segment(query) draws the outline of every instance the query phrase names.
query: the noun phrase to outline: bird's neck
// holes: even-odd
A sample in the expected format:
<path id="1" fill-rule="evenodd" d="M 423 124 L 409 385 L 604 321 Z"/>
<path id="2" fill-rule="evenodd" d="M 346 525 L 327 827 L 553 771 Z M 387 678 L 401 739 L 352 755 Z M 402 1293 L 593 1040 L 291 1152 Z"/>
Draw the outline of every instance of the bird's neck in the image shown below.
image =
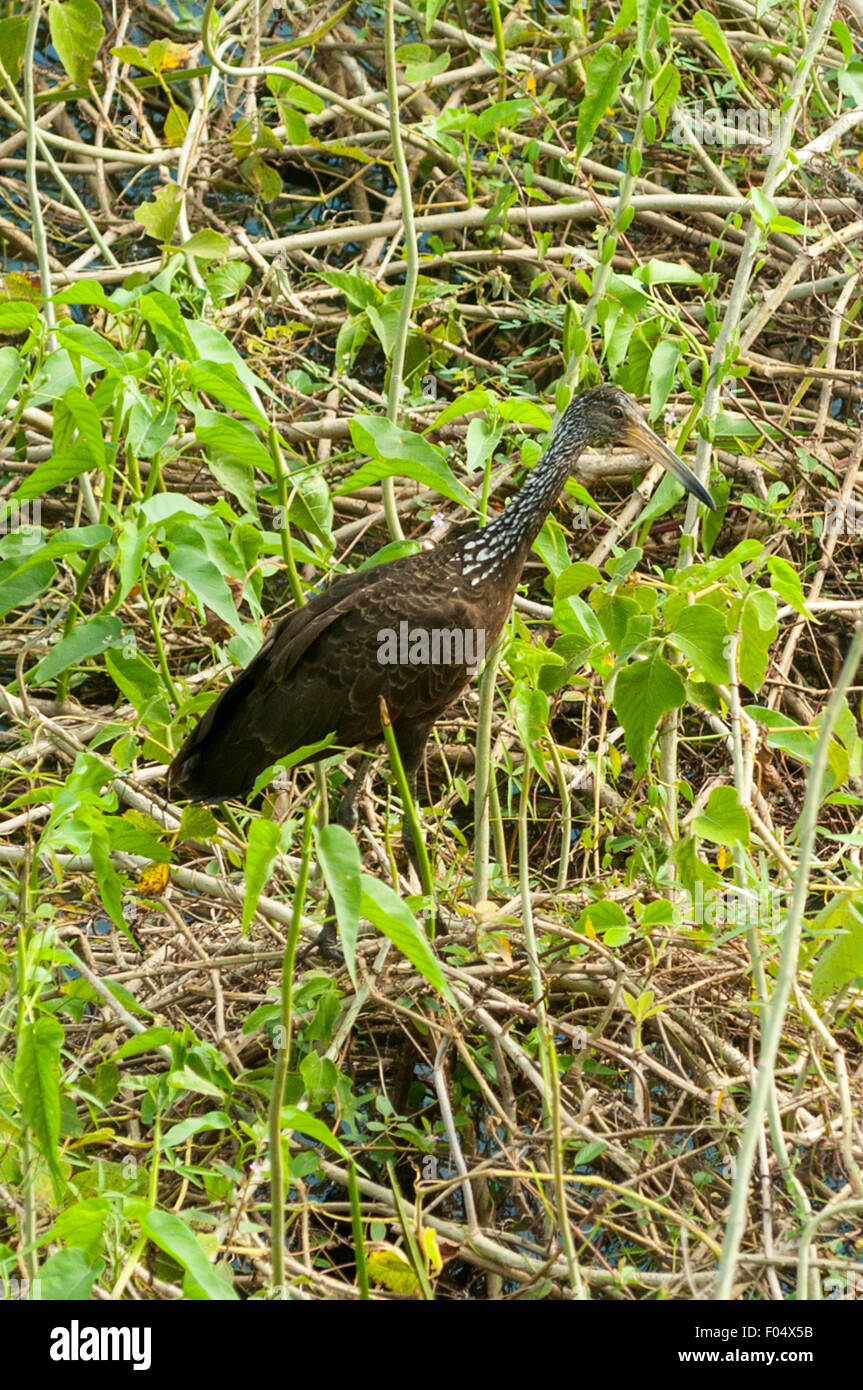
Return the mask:
<path id="1" fill-rule="evenodd" d="M 469 537 L 462 545 L 464 556 L 464 574 L 473 582 L 494 578 L 496 571 L 504 567 L 508 569 L 517 561 L 519 574 L 547 515 L 557 500 L 571 472 L 580 450 L 574 450 L 570 440 L 565 447 L 553 438 L 549 448 L 515 498 L 492 523 Z"/>

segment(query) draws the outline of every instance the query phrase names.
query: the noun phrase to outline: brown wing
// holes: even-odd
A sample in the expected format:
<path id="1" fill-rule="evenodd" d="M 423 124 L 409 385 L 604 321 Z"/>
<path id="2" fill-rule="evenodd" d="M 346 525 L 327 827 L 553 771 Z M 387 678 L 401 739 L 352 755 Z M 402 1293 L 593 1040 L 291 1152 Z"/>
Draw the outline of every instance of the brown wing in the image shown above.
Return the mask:
<path id="1" fill-rule="evenodd" d="M 217 699 L 187 739 L 168 770 L 171 794 L 203 801 L 218 801 L 246 794 L 261 771 L 275 760 L 334 734 L 334 748 L 368 746 L 381 738 L 379 696 L 384 695 L 407 762 L 417 763 L 431 725 L 472 676 L 465 663 L 385 661 L 385 632 L 400 634 L 400 623 L 415 631 L 434 620 L 447 629 L 469 628 L 476 612 L 458 595 L 446 547 L 339 578 L 331 587 L 288 616 L 273 630 L 258 654 Z"/>

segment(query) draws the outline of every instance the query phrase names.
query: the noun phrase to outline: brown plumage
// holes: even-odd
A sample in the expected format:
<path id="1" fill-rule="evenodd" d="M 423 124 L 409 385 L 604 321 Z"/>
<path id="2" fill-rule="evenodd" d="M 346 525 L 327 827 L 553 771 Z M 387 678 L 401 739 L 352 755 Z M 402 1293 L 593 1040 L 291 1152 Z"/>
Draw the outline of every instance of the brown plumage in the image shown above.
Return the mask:
<path id="1" fill-rule="evenodd" d="M 167 771 L 171 796 L 213 802 L 246 795 L 261 771 L 281 757 L 334 735 L 333 745 L 316 757 L 328 756 L 341 748 L 372 748 L 381 741 L 380 696 L 385 698 L 409 782 L 413 787 L 431 727 L 471 679 L 470 656 L 488 652 L 507 619 L 530 547 L 585 447 L 625 443 L 661 463 L 705 505 L 715 506 L 708 492 L 687 466 L 650 430 L 638 405 L 620 389 L 603 385 L 580 393 L 561 417 L 548 449 L 515 499 L 490 526 L 442 546 L 337 579 L 328 588 L 278 623 L 248 667 L 233 680 L 189 735 Z M 425 662 L 404 662 L 404 646 L 395 664 L 382 660 L 383 632 L 424 632 L 457 630 L 474 641 L 472 648 L 447 663 L 443 650 Z M 350 825 L 355 818 L 354 799 L 349 792 L 339 818 Z"/>

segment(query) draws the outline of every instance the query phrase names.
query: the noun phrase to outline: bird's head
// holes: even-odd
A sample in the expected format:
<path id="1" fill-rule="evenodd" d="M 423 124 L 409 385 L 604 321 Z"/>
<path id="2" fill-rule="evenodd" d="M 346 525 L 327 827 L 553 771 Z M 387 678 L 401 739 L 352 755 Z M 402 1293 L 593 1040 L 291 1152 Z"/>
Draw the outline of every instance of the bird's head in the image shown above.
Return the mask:
<path id="1" fill-rule="evenodd" d="M 691 470 L 650 427 L 643 411 L 634 399 L 620 388 L 610 385 L 602 385 L 585 390 L 575 397 L 562 416 L 555 432 L 559 444 L 565 448 L 570 445 L 579 452 L 585 447 L 604 448 L 614 445 L 625 446 L 660 464 L 687 490 L 713 511 L 716 506 L 712 496 Z"/>

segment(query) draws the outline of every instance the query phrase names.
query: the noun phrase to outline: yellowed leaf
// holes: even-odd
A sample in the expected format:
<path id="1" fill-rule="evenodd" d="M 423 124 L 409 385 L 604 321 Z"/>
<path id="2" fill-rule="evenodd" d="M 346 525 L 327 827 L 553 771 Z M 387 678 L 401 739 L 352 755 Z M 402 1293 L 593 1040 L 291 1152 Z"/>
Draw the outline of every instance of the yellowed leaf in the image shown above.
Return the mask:
<path id="1" fill-rule="evenodd" d="M 183 65 L 191 51 L 191 46 L 177 43 L 166 40 L 159 40 L 148 46 L 148 57 L 153 63 L 155 72 L 179 68 Z"/>
<path id="2" fill-rule="evenodd" d="M 402 1251 L 391 1245 L 371 1251 L 368 1257 L 368 1272 L 372 1282 L 393 1292 L 401 1294 L 411 1294 L 417 1291 L 419 1283 L 415 1272 L 408 1259 Z"/>
<path id="3" fill-rule="evenodd" d="M 501 931 L 486 931 L 480 935 L 478 943 L 479 949 L 486 955 L 495 954 L 502 958 L 507 965 L 511 967 L 513 960 L 512 950 L 509 938 Z"/>
<path id="4" fill-rule="evenodd" d="M 142 870 L 137 881 L 137 888 L 140 896 L 161 896 L 168 883 L 170 875 L 168 864 L 154 862 Z"/>
<path id="5" fill-rule="evenodd" d="M 435 1275 L 439 1273 L 443 1267 L 443 1259 L 438 1245 L 436 1231 L 432 1228 L 423 1228 L 421 1232 L 421 1241 L 424 1252 L 428 1260 L 430 1270 Z"/>

